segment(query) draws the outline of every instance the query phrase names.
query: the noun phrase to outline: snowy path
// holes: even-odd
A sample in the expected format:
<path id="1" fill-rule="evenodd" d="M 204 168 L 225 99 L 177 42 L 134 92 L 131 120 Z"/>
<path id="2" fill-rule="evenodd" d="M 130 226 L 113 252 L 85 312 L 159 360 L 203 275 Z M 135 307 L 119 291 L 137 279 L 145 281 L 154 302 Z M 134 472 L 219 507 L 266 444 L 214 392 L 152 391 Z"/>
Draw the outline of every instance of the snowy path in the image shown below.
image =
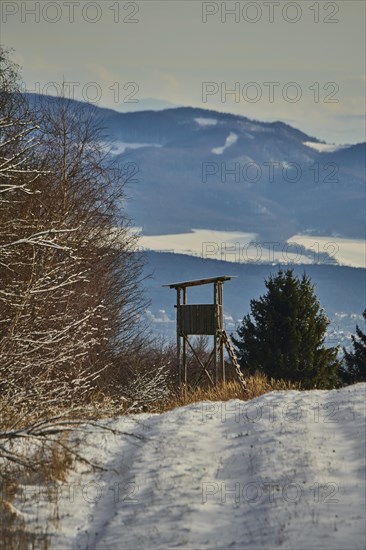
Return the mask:
<path id="1" fill-rule="evenodd" d="M 73 492 L 73 498 L 59 499 L 60 531 L 53 539 L 53 547 L 98 550 L 196 548 L 215 549 L 328 549 L 361 550 L 365 548 L 365 383 L 337 391 L 273 392 L 249 402 L 203 403 L 192 405 L 161 415 L 141 415 L 136 425 L 132 419 L 114 421 L 113 426 L 145 436 L 143 442 L 102 433 L 92 433 L 93 448 L 89 458 L 97 457 L 105 462 L 111 470 L 97 475 L 85 472 L 79 481 L 74 479 L 74 488 L 84 489 Z"/>

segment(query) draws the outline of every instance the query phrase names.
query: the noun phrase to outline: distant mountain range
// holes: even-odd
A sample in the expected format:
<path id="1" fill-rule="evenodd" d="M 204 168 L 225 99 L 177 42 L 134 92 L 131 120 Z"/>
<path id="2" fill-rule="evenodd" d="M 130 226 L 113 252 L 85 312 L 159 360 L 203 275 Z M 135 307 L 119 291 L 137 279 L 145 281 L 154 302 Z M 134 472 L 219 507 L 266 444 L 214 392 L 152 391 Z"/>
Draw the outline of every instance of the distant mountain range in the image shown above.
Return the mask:
<path id="1" fill-rule="evenodd" d="M 119 164 L 128 168 L 131 178 L 128 188 L 129 199 L 127 208 L 136 225 L 142 227 L 145 234 L 163 234 L 185 232 L 194 228 L 257 233 L 260 239 L 285 241 L 293 235 L 304 232 L 316 235 L 365 238 L 365 143 L 340 148 L 333 151 L 317 139 L 281 122 L 266 123 L 252 120 L 241 116 L 194 108 L 182 107 L 163 110 L 121 113 L 108 109 L 91 106 L 99 123 L 104 129 L 105 141 L 111 143 L 113 153 Z M 33 102 L 38 96 L 31 96 Z"/>
<path id="2" fill-rule="evenodd" d="M 141 226 L 145 235 L 162 235 L 191 232 L 192 228 L 257 234 L 258 240 L 283 242 L 299 233 L 330 237 L 365 238 L 365 143 L 339 147 L 326 144 L 282 122 L 266 123 L 231 114 L 185 107 L 125 113 L 83 104 L 88 109 L 92 109 L 96 124 L 103 128 L 103 141 L 110 144 L 115 159 L 131 176 L 127 191 L 129 197 L 126 207 L 136 226 Z M 156 332 L 174 337 L 175 325 L 174 292 L 161 286 L 165 283 L 226 274 L 238 276 L 225 285 L 225 307 L 227 330 L 234 331 L 238 320 L 249 311 L 249 300 L 265 293 L 264 279 L 278 271 L 279 265 L 231 263 L 176 254 L 145 252 L 146 264 L 145 274 L 153 274 L 144 284 L 152 304 L 146 315 Z M 301 275 L 305 271 L 317 285 L 316 292 L 332 321 L 330 333 L 334 343 L 347 344 L 365 306 L 365 270 L 326 264 L 326 258 L 319 257 L 320 265 L 294 265 L 295 274 Z M 200 288 L 191 295 L 195 302 L 211 302 L 212 288 Z M 31 102 L 37 103 L 39 96 L 29 95 Z M 55 101 L 49 96 L 45 101 Z"/>
<path id="3" fill-rule="evenodd" d="M 131 102 L 127 102 L 123 103 L 119 106 L 119 112 L 129 112 L 146 111 L 150 110 L 154 111 L 158 111 L 166 109 L 175 108 L 179 106 L 179 105 L 169 102 L 169 101 L 151 98 L 146 98 L 139 101 L 135 103 Z"/>

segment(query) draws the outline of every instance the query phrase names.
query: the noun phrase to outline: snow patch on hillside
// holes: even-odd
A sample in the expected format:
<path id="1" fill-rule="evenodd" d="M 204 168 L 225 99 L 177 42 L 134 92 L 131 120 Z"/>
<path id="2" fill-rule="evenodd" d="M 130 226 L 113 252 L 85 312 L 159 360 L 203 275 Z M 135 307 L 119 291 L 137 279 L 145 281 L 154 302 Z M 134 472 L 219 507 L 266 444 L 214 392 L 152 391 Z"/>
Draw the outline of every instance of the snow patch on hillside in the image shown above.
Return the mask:
<path id="1" fill-rule="evenodd" d="M 142 235 L 142 228 L 137 228 L 136 233 L 140 234 L 140 245 L 143 250 L 151 250 L 159 252 L 168 252 L 195 256 L 238 263 L 269 263 L 278 262 L 282 264 L 296 263 L 309 264 L 328 261 L 322 255 L 329 254 L 329 262 L 335 262 L 341 265 L 366 268 L 366 241 L 359 239 L 348 239 L 331 236 L 303 235 L 297 234 L 283 243 L 278 242 L 268 243 L 269 249 L 264 244 L 258 241 L 258 236 L 253 233 L 217 231 L 208 229 L 194 229 L 189 233 L 147 236 Z M 256 202 L 253 207 L 257 213 L 268 214 L 266 207 Z"/>
<path id="2" fill-rule="evenodd" d="M 221 147 L 217 147 L 212 149 L 212 153 L 219 155 L 221 155 L 224 151 L 235 143 L 236 143 L 238 139 L 238 135 L 232 132 L 230 132 L 229 136 L 226 138 L 225 145 Z"/>
<path id="3" fill-rule="evenodd" d="M 148 147 L 154 147 L 161 148 L 162 146 L 161 144 L 153 143 L 144 143 L 122 142 L 115 142 L 112 144 L 108 144 L 109 149 L 111 154 L 114 155 L 119 155 L 123 153 L 128 149 L 136 149 Z"/>
<path id="4" fill-rule="evenodd" d="M 205 127 L 209 126 L 213 126 L 217 125 L 218 121 L 217 119 L 209 118 L 201 118 L 199 117 L 194 119 L 196 123 L 200 126 Z"/>
<path id="5" fill-rule="evenodd" d="M 316 150 L 319 152 L 332 152 L 340 150 L 349 147 L 349 145 L 343 145 L 327 144 L 315 142 L 311 142 L 307 141 L 308 142 L 303 142 L 303 145 Z"/>
<path id="6" fill-rule="evenodd" d="M 305 247 L 313 252 L 313 258 L 315 262 L 319 258 L 319 254 L 323 252 L 328 253 L 338 264 L 361 268 L 366 268 L 366 241 L 362 239 L 349 239 L 331 236 L 304 235 L 298 234 L 300 235 L 295 235 L 289 240 Z"/>

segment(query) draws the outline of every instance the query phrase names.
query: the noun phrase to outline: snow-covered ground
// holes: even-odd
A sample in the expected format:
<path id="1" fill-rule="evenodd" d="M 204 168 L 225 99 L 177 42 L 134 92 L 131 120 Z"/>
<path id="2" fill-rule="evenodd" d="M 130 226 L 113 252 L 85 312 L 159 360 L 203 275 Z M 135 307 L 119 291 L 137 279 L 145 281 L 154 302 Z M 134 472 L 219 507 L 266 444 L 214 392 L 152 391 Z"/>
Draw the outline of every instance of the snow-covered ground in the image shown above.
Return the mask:
<path id="1" fill-rule="evenodd" d="M 353 267 L 357 267 L 366 268 L 366 241 L 362 239 L 350 239 L 328 236 L 295 235 L 289 240 L 297 244 L 313 251 L 315 260 L 323 252 L 327 253 L 341 265 L 347 265 Z"/>
<path id="2" fill-rule="evenodd" d="M 366 241 L 359 239 L 348 239 L 331 236 L 294 235 L 284 243 L 276 242 L 260 243 L 257 235 L 252 233 L 217 231 L 206 229 L 194 229 L 189 233 L 148 236 L 141 235 L 140 243 L 143 248 L 148 250 L 165 251 L 198 256 L 207 259 L 214 259 L 240 263 L 266 263 L 279 262 L 283 264 L 293 263 L 302 264 L 320 263 L 325 262 L 324 254 L 328 254 L 329 258 L 339 264 L 354 267 L 366 267 Z"/>
<path id="3" fill-rule="evenodd" d="M 103 421 L 103 424 L 142 437 L 137 438 L 89 428 L 86 442 L 81 443 L 81 452 L 89 459 L 103 464 L 109 471 L 94 473 L 84 466 L 71 474 L 67 483 L 52 488 L 59 520 L 51 522 L 56 513 L 47 505 L 44 487 L 27 487 L 28 505 L 22 509 L 29 521 L 37 519 L 45 528 L 47 516 L 53 549 L 116 549 L 117 550 L 186 548 L 191 549 L 324 549 L 361 550 L 365 548 L 365 402 L 366 384 L 359 384 L 341 390 L 300 392 L 294 391 L 271 392 L 251 401 L 205 402 L 191 405 L 160 415 L 145 414 Z"/>

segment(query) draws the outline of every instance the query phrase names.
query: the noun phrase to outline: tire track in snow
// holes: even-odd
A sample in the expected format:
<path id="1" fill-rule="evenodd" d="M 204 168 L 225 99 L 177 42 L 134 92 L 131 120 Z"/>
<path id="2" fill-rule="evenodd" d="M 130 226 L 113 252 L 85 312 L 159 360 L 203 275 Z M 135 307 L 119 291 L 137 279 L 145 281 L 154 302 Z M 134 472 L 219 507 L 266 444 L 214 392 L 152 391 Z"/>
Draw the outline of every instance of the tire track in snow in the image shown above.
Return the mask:
<path id="1" fill-rule="evenodd" d="M 142 433 L 147 438 L 137 446 L 124 439 L 110 448 L 113 455 L 109 463 L 118 473 L 111 472 L 103 473 L 100 478 L 106 486 L 113 486 L 117 482 L 136 484 L 135 500 L 111 499 L 106 503 L 101 501 L 96 504 L 91 521 L 75 547 L 96 550 L 195 548 L 220 549 L 228 548 L 247 549 L 259 548 L 304 549 L 349 549 L 360 550 L 364 548 L 364 464 L 365 458 L 364 435 L 364 401 L 366 384 L 340 390 L 297 392 L 272 392 L 249 402 L 207 403 L 195 404 L 160 415 L 146 415 L 135 433 Z"/>

